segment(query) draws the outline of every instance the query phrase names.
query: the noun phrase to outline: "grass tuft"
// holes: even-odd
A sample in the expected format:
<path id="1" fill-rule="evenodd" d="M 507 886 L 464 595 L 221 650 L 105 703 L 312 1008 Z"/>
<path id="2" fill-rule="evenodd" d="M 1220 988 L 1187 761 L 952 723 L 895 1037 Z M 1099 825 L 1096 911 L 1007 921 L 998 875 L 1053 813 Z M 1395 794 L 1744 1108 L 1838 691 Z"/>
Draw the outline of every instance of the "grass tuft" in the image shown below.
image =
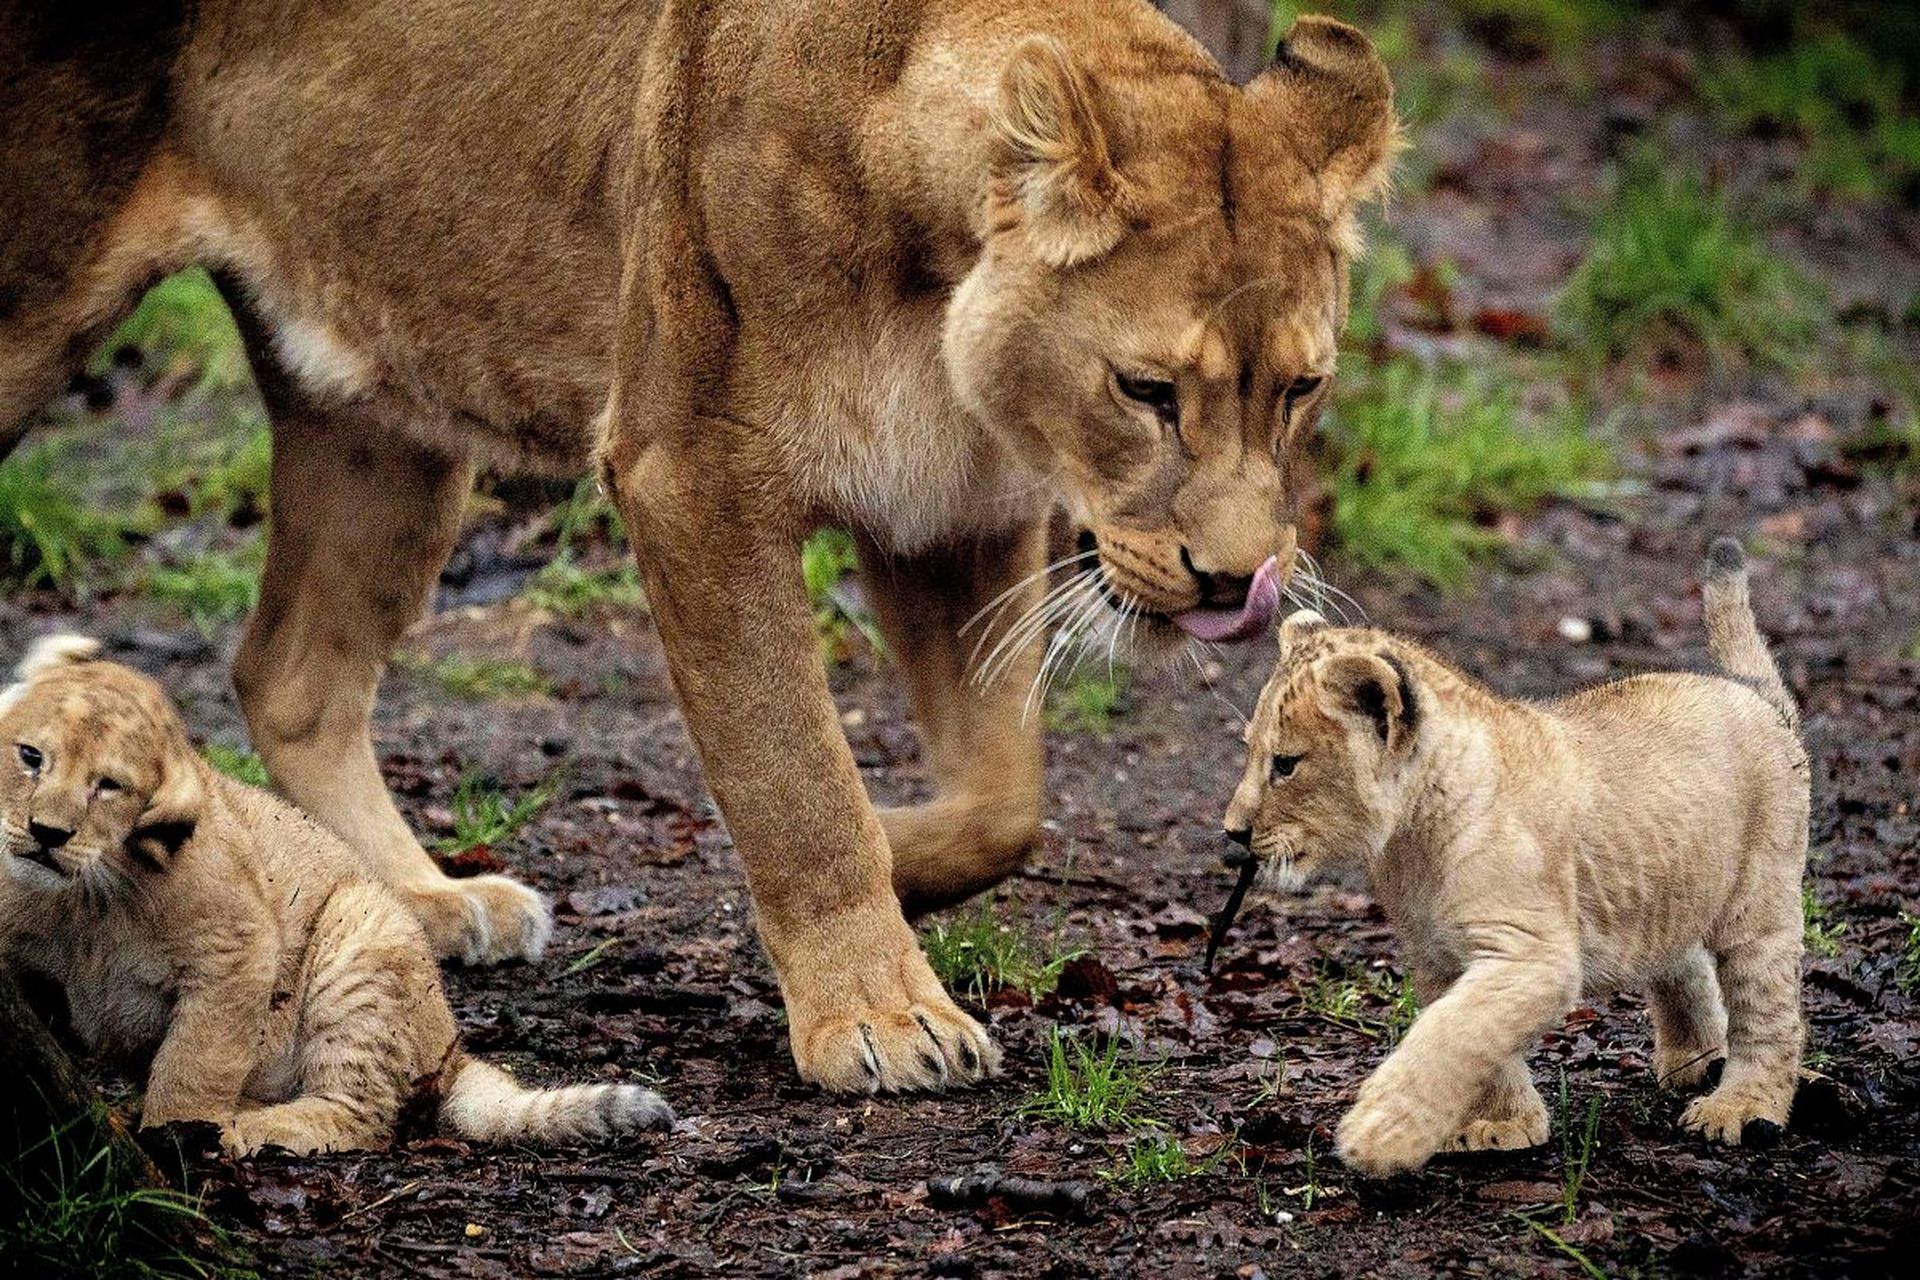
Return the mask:
<path id="1" fill-rule="evenodd" d="M 587 569 L 578 564 L 570 552 L 564 551 L 537 573 L 521 595 L 530 606 L 570 619 L 584 618 L 603 608 L 633 609 L 644 605 L 644 595 L 637 567 L 629 560 L 607 568 Z"/>
<path id="2" fill-rule="evenodd" d="M 1814 287 L 1696 177 L 1676 172 L 1645 155 L 1624 167 L 1616 191 L 1595 219 L 1589 252 L 1562 291 L 1557 305 L 1562 328 L 1597 356 L 1608 359 L 1696 345 L 1717 361 L 1744 359 L 1789 368 L 1814 336 L 1817 311 Z"/>
<path id="3" fill-rule="evenodd" d="M 1909 997 L 1920 996 L 1920 914 L 1904 911 L 1900 912 L 1900 922 L 1906 928 L 1895 970 L 1896 982 L 1901 992 Z"/>
<path id="4" fill-rule="evenodd" d="M 1414 577 L 1445 589 L 1464 586 L 1475 566 L 1503 542 L 1492 526 L 1500 514 L 1529 514 L 1550 497 L 1571 495 L 1591 486 L 1611 471 L 1611 450 L 1568 417 L 1543 421 L 1521 414 L 1511 390 L 1492 385 L 1477 372 L 1455 367 L 1436 369 L 1398 360 L 1389 363 L 1336 402 L 1327 426 L 1334 500 L 1332 532 L 1346 559 L 1359 569 Z"/>
<path id="5" fill-rule="evenodd" d="M 124 555 L 126 526 L 91 509 L 68 474 L 67 449 L 59 442 L 51 442 L 16 454 L 0 466 L 0 579 L 24 586 L 47 585 L 69 594 L 81 588 L 93 566 Z"/>
<path id="6" fill-rule="evenodd" d="M 186 614 L 203 634 L 211 635 L 220 625 L 245 616 L 257 603 L 265 556 L 265 539 L 255 536 L 235 550 L 207 550 L 175 565 L 156 566 L 147 572 L 144 589 L 151 597 Z"/>
<path id="7" fill-rule="evenodd" d="M 162 375 L 192 379 L 198 391 L 230 391 L 250 386 L 251 376 L 242 339 L 226 304 L 210 274 L 196 266 L 167 277 L 147 292 L 138 306 L 93 356 L 89 367 L 96 375 L 104 372 L 119 351 L 130 348 L 141 352 L 151 369 Z"/>
<path id="8" fill-rule="evenodd" d="M 1063 1035 L 1057 1025 L 1050 1029 L 1046 1086 L 1020 1107 L 1021 1116 L 1052 1120 L 1083 1131 L 1104 1132 L 1158 1126 L 1159 1122 L 1145 1112 L 1147 1089 L 1154 1071 L 1149 1066 L 1122 1056 L 1118 1038 L 1109 1039 L 1104 1049 L 1094 1049 L 1078 1038 Z"/>
<path id="9" fill-rule="evenodd" d="M 1114 718 L 1124 707 L 1129 674 L 1124 668 L 1107 669 L 1103 666 L 1083 673 L 1074 673 L 1066 680 L 1053 686 L 1049 691 L 1044 717 L 1047 727 L 1053 731 L 1102 735 L 1109 731 Z"/>
<path id="10" fill-rule="evenodd" d="M 499 845 L 512 837 L 550 803 L 556 791 L 551 780 L 539 784 L 517 798 L 509 797 L 501 788 L 469 774 L 457 784 L 451 805 L 453 833 L 436 841 L 436 849 L 443 852 L 460 852 L 478 847 Z"/>
<path id="11" fill-rule="evenodd" d="M 1832 919 L 1832 908 L 1817 897 L 1812 883 L 1805 883 L 1802 895 L 1804 927 L 1804 943 L 1807 950 L 1816 956 L 1830 959 L 1838 956 L 1842 939 L 1847 930 L 1846 923 Z"/>
<path id="12" fill-rule="evenodd" d="M 1157 1183 L 1175 1182 L 1210 1173 L 1231 1157 L 1231 1147 L 1225 1144 L 1210 1154 L 1197 1159 L 1190 1155 L 1178 1139 L 1166 1133 L 1150 1132 L 1136 1137 L 1126 1148 L 1120 1168 L 1101 1175 L 1107 1180 L 1129 1188 L 1137 1188 Z"/>
<path id="13" fill-rule="evenodd" d="M 542 673 L 527 663 L 508 659 L 454 654 L 436 658 L 410 653 L 395 654 L 394 665 L 426 679 L 449 696 L 470 700 L 501 700 L 525 697 L 545 697 L 552 693 L 552 682 Z"/>
<path id="14" fill-rule="evenodd" d="M 201 754 L 216 770 L 245 784 L 263 789 L 270 787 L 270 779 L 263 763 L 252 749 L 211 740 L 202 747 Z"/>
<path id="15" fill-rule="evenodd" d="M 1043 944 L 1023 921 L 1006 922 L 999 918 L 991 903 L 983 901 L 971 910 L 957 911 L 926 929 L 920 941 L 934 971 L 948 989 L 963 991 L 978 1003 L 992 990 L 1016 989 L 1035 999 L 1055 991 L 1065 964 L 1086 953 L 1084 948 L 1063 950 L 1057 939 Z"/>

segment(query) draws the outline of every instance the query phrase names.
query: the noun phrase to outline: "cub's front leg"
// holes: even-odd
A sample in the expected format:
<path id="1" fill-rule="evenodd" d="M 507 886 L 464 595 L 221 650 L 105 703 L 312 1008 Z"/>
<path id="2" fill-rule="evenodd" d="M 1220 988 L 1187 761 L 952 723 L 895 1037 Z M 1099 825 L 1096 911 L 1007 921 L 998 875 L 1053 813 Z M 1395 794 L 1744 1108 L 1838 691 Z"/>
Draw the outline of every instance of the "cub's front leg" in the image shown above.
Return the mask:
<path id="1" fill-rule="evenodd" d="M 1522 1122 L 1517 1130 L 1501 1129 L 1502 1137 L 1532 1137 L 1539 1126 L 1526 1097 L 1533 1092 L 1519 1056 L 1572 1004 L 1579 987 L 1577 956 L 1571 945 L 1542 944 L 1532 935 L 1494 927 L 1474 950 L 1476 957 L 1447 992 L 1420 1015 L 1401 1044 L 1362 1086 L 1355 1104 L 1338 1125 L 1337 1144 L 1342 1160 L 1366 1175 L 1381 1176 L 1417 1169 L 1440 1150 L 1467 1146 L 1478 1107 L 1497 1093 L 1505 1118 Z M 1518 1078 L 1506 1076 L 1519 1063 Z"/>
<path id="2" fill-rule="evenodd" d="M 839 725 L 807 608 L 798 552 L 804 522 L 778 500 L 782 479 L 750 470 L 756 444 L 739 423 L 705 418 L 675 432 L 671 443 L 624 444 L 617 413 L 607 470 L 644 574 L 649 602 L 703 767 L 747 870 L 760 932 L 786 999 L 793 1055 L 803 1078 L 843 1093 L 923 1089 L 971 1082 L 997 1070 L 1000 1053 L 981 1027 L 950 1000 L 924 958 L 895 897 L 888 846 Z"/>
<path id="3" fill-rule="evenodd" d="M 207 1121 L 228 1130 L 257 1057 L 267 1023 L 278 958 L 271 928 L 252 921 L 218 924 L 215 916 L 201 915 L 169 1026 L 150 1067 L 141 1118 L 142 1128 L 180 1121 Z"/>

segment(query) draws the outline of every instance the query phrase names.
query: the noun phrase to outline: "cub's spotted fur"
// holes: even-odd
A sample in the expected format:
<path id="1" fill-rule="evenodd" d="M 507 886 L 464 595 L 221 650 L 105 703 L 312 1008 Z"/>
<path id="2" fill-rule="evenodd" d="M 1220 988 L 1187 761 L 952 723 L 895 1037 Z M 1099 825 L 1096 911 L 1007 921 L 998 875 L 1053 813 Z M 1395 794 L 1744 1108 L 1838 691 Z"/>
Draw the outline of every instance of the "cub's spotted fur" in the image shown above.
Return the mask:
<path id="1" fill-rule="evenodd" d="M 143 1125 L 195 1119 L 219 1124 L 227 1148 L 242 1154 L 272 1144 L 302 1153 L 379 1146 L 389 1140 L 402 1107 L 423 1091 L 437 1091 L 439 1121 L 447 1132 L 482 1141 L 568 1141 L 671 1123 L 669 1106 L 650 1090 L 623 1084 L 524 1089 L 502 1070 L 464 1055 L 424 930 L 398 893 L 373 879 L 346 845 L 282 801 L 219 774 L 198 758 L 172 705 L 151 678 L 98 658 L 95 641 L 63 635 L 37 643 L 0 700 L 0 943 L 9 961 L 42 972 L 63 986 L 78 1033 L 95 1049 L 147 1074 Z"/>
<path id="2" fill-rule="evenodd" d="M 1686 1107 L 1682 1125 L 1729 1144 L 1786 1122 L 1804 1037 L 1798 995 L 1802 938 L 1800 892 L 1808 835 L 1808 769 L 1795 707 L 1753 622 L 1741 549 L 1722 538 L 1702 570 L 1709 647 L 1722 675 L 1644 674 L 1543 704 L 1503 700 L 1411 643 L 1375 630 L 1329 627 L 1315 614 L 1296 614 L 1280 628 L 1281 657 L 1246 735 L 1250 756 L 1225 821 L 1286 882 L 1339 863 L 1362 866 L 1399 933 L 1422 1013 L 1397 1049 L 1366 1082 L 1337 1132 L 1342 1157 L 1370 1175 L 1417 1168 L 1440 1150 L 1524 1147 L 1547 1140 L 1548 1116 L 1523 1055 L 1581 994 L 1644 985 L 1655 1028 L 1654 1070 L 1667 1087 L 1696 1086 L 1725 1058 L 1718 1086 Z"/>

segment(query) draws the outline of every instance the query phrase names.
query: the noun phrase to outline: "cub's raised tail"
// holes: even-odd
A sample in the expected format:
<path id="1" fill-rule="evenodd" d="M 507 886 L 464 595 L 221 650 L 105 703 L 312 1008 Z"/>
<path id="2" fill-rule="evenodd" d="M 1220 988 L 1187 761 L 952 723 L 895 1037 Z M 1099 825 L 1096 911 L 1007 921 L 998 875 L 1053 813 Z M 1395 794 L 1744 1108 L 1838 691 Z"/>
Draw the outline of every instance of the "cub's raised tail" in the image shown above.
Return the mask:
<path id="1" fill-rule="evenodd" d="M 596 1140 L 626 1132 L 669 1127 L 675 1116 L 659 1093 L 631 1084 L 577 1084 L 548 1089 L 525 1088 L 500 1068 L 463 1054 L 455 1063 L 439 1107 L 439 1124 L 445 1133 L 491 1144 L 521 1140 L 538 1145 Z"/>
<path id="2" fill-rule="evenodd" d="M 1715 539 L 1700 570 L 1708 646 L 1714 660 L 1725 674 L 1749 686 L 1778 711 L 1787 727 L 1797 735 L 1800 731 L 1799 711 L 1756 624 L 1750 602 L 1745 552 L 1737 541 L 1727 536 Z"/>

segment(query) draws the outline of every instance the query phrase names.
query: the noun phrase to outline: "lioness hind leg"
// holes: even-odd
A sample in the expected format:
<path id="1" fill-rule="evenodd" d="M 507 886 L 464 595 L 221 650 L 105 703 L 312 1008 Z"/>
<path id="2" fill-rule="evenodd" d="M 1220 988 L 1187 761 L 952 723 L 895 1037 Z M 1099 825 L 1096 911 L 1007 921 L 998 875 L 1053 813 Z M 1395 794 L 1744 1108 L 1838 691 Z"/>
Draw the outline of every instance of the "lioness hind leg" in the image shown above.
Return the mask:
<path id="1" fill-rule="evenodd" d="M 1714 1061 L 1726 1057 L 1727 1020 L 1713 961 L 1703 947 L 1695 947 L 1668 971 L 1655 977 L 1648 987 L 1648 1002 L 1654 1030 L 1654 1069 L 1660 1087 L 1672 1089 L 1688 1089 L 1705 1079 Z"/>
<path id="2" fill-rule="evenodd" d="M 1718 974 L 1728 1016 L 1726 1065 L 1720 1083 L 1711 1093 L 1693 1100 L 1682 1113 L 1681 1126 L 1715 1140 L 1733 1144 L 1774 1138 L 1785 1124 L 1796 1088 L 1804 1036 L 1799 990 L 1802 926 L 1796 893 L 1789 909 L 1784 905 L 1771 913 L 1774 918 L 1733 944 L 1718 949 Z M 1757 1121 L 1774 1127 L 1750 1128 Z"/>
<path id="3" fill-rule="evenodd" d="M 1501 1066 L 1464 1126 L 1454 1139 L 1454 1149 L 1463 1151 L 1516 1150 L 1541 1145 L 1547 1141 L 1550 1129 L 1547 1109 L 1532 1079 L 1523 1056 L 1515 1056 Z"/>
<path id="4" fill-rule="evenodd" d="M 861 548 L 862 577 L 885 637 L 904 673 L 937 795 L 929 804 L 879 811 L 891 851 L 894 890 L 910 914 L 962 901 L 1013 873 L 1039 839 L 1044 793 L 1044 753 L 1038 717 L 1025 706 L 1046 640 L 1044 631 L 1015 632 L 1045 592 L 1043 520 L 1015 532 L 908 556 L 893 555 L 866 543 Z M 1006 663 L 985 686 L 975 682 L 975 652 L 984 660 L 1004 639 L 1010 647 Z"/>
<path id="5" fill-rule="evenodd" d="M 373 874 L 393 888 L 417 914 L 437 953 L 474 963 L 540 955 L 550 932 L 550 916 L 539 894 L 501 875 L 450 880 L 432 863 L 393 804 L 379 771 L 369 733 L 376 686 L 392 647 L 420 611 L 452 546 L 471 473 L 469 464 L 398 439 L 348 412 L 319 409 L 298 394 L 262 359 L 256 359 L 273 422 L 271 525 L 260 599 L 235 662 L 234 679 L 256 748 L 278 790 L 354 847 Z"/>

